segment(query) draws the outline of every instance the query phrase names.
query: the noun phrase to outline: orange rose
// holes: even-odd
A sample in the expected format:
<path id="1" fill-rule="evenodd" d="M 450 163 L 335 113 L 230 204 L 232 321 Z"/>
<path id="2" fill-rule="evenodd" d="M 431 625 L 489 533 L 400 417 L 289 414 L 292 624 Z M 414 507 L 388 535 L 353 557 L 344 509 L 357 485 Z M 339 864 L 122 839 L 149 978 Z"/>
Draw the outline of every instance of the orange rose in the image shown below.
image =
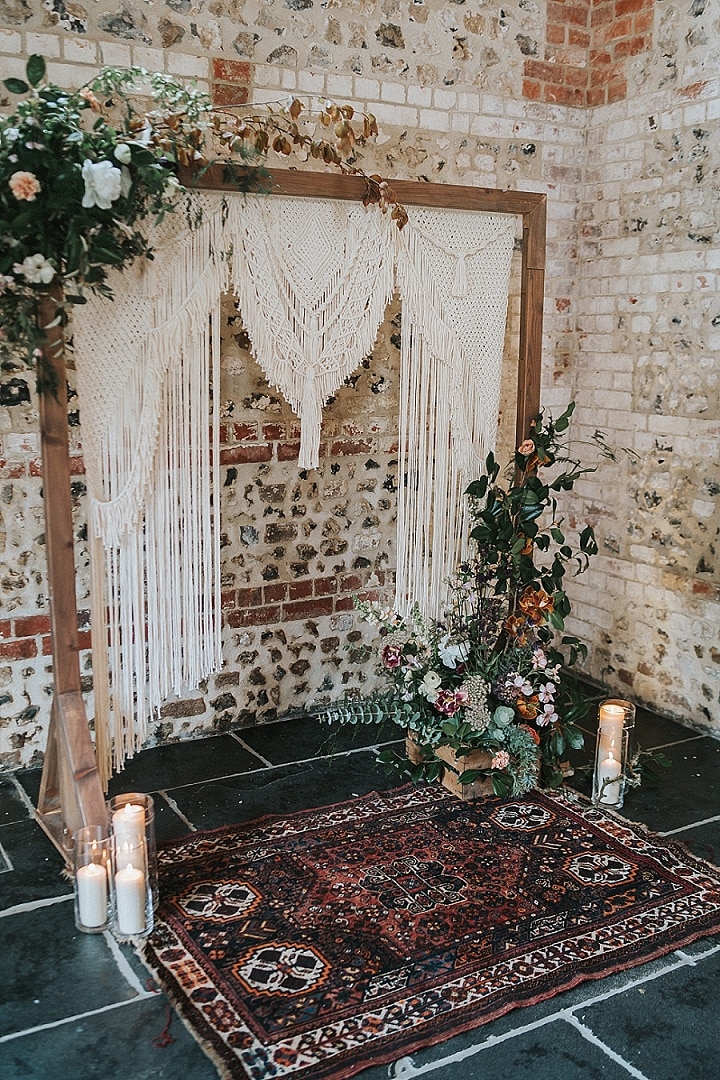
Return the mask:
<path id="1" fill-rule="evenodd" d="M 536 590 L 528 586 L 523 593 L 518 603 L 520 610 L 535 624 L 541 623 L 554 609 L 554 603 L 552 598 L 544 589 Z"/>
<path id="2" fill-rule="evenodd" d="M 515 707 L 518 713 L 526 720 L 533 720 L 538 714 L 538 699 L 536 695 L 526 699 L 521 697 L 517 702 Z"/>

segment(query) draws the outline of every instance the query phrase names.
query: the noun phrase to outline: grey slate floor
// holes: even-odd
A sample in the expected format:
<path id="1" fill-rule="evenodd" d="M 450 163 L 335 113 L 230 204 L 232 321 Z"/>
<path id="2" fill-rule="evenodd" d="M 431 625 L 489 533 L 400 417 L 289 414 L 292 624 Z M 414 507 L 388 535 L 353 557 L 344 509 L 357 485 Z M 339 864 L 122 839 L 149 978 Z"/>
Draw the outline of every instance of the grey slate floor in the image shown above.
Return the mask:
<path id="1" fill-rule="evenodd" d="M 210 1080 L 218 1073 L 153 986 L 130 946 L 119 946 L 110 935 L 86 935 L 75 931 L 71 887 L 62 873 L 62 859 L 31 816 L 41 780 L 38 769 L 0 776 L 0 1078 L 11 1080 Z M 720 1080 L 720 933 L 639 968 L 580 986 L 539 1005 L 516 1010 L 502 1018 L 388 1066 L 369 1068 L 359 1080 L 423 1076 L 436 1080 L 627 1080 Z M 327 727 L 309 718 L 143 751 L 112 784 L 110 792 L 140 790 L 155 794 L 158 842 L 202 829 L 333 802 L 394 785 L 375 764 L 373 745 L 396 738 L 396 730 L 345 729 L 331 736 Z M 643 749 L 661 748 L 673 764 L 656 788 L 645 787 L 629 792 L 622 814 L 678 841 L 709 862 L 720 863 L 720 741 L 639 710 L 636 736 Z M 590 737 L 576 764 L 589 760 L 594 739 Z M 578 773 L 569 783 L 588 793 L 587 781 Z M 156 1047 L 168 1024 L 174 1042 Z"/>

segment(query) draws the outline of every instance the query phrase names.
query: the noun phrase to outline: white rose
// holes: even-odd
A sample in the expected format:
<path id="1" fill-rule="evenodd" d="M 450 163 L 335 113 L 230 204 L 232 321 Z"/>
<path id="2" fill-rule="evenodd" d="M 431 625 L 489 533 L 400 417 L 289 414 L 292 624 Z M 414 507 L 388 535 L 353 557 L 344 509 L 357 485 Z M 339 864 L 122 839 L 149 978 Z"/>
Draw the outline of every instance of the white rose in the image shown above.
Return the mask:
<path id="1" fill-rule="evenodd" d="M 82 200 L 82 207 L 89 208 L 96 206 L 101 209 L 110 209 L 112 202 L 120 198 L 122 187 L 122 175 L 120 169 L 115 167 L 107 160 L 95 163 L 86 158 L 82 168 L 82 173 L 85 186 L 85 193 Z"/>
<path id="2" fill-rule="evenodd" d="M 440 644 L 438 648 L 438 656 L 444 666 L 454 670 L 458 664 L 463 663 L 468 659 L 469 651 L 468 643 L 451 643 L 446 636 Z"/>
<path id="3" fill-rule="evenodd" d="M 421 683 L 418 688 L 420 694 L 432 703 L 437 699 L 440 685 L 442 681 L 439 675 L 433 671 L 429 671 L 425 675 Z"/>
<path id="4" fill-rule="evenodd" d="M 53 279 L 55 275 L 55 269 L 50 261 L 45 258 L 40 252 L 25 258 L 22 263 L 16 263 L 13 267 L 13 272 L 17 275 L 22 274 L 30 284 L 49 284 Z"/>
<path id="5" fill-rule="evenodd" d="M 132 158 L 132 154 L 129 146 L 125 143 L 118 143 L 115 147 L 113 155 L 116 160 L 126 165 L 130 164 Z"/>

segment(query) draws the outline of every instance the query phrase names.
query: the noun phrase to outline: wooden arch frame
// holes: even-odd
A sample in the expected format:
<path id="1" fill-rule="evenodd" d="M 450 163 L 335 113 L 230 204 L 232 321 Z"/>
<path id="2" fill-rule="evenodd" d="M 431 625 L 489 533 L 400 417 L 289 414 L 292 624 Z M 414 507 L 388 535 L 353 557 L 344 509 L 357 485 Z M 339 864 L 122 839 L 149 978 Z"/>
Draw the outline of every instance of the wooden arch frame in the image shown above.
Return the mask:
<path id="1" fill-rule="evenodd" d="M 105 798 L 97 766 L 81 690 L 77 621 L 76 578 L 70 490 L 71 480 L 66 390 L 67 386 L 62 330 L 55 326 L 48 331 L 45 358 L 57 376 L 58 394 L 41 394 L 40 416 L 54 692 L 46 752 L 36 818 L 68 862 L 72 835 L 80 826 L 105 822 Z M 516 445 L 526 437 L 539 412 L 541 372 L 546 236 L 546 195 L 536 193 L 427 183 L 416 181 L 392 181 L 392 185 L 400 204 L 509 214 L 521 217 L 523 229 L 516 420 L 515 427 Z M 362 176 L 292 170 L 270 170 L 269 194 L 361 201 L 367 188 Z M 230 192 L 238 187 L 226 178 L 223 165 L 215 165 L 198 177 L 181 170 L 180 180 L 189 187 Z M 50 294 L 38 304 L 39 324 L 46 327 L 54 318 L 58 293 Z"/>

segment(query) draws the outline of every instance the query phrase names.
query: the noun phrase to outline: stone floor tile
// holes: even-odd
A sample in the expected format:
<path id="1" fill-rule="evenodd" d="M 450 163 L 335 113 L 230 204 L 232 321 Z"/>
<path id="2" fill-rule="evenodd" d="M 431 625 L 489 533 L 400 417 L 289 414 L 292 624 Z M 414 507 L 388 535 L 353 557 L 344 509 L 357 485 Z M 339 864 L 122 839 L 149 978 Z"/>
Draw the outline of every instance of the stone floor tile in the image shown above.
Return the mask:
<path id="1" fill-rule="evenodd" d="M 167 794 L 196 829 L 209 829 L 248 820 L 269 814 L 288 813 L 307 808 L 327 805 L 374 790 L 383 790 L 394 785 L 394 781 L 385 777 L 372 752 L 366 751 L 332 759 L 321 759 L 221 779 L 211 782 L 170 790 Z"/>
<path id="2" fill-rule="evenodd" d="M 50 1029 L 18 1037 L 3 1044 L 0 1050 L 3 1080 L 180 1080 L 217 1080 L 218 1071 L 173 1013 L 169 1033 L 174 1041 L 163 1048 L 154 1045 L 168 1023 L 164 996 L 135 1000 L 93 1015 L 78 1016 Z"/>
<path id="3" fill-rule="evenodd" d="M 480 1044 L 481 1048 L 457 1058 L 450 1054 L 440 1056 L 428 1070 L 420 1054 L 410 1055 L 410 1061 L 417 1067 L 423 1067 L 422 1075 L 430 1080 L 530 1080 L 628 1080 L 628 1071 L 597 1047 L 584 1038 L 579 1031 L 563 1020 L 556 1020 L 530 1031 L 521 1032 L 502 1041 Z M 356 1080 L 384 1080 L 389 1076 L 403 1076 L 403 1058 L 394 1068 L 377 1067 L 361 1072 Z"/>
<path id="4" fill-rule="evenodd" d="M 237 732 L 237 736 L 259 753 L 271 764 L 280 765 L 295 761 L 300 761 L 391 741 L 398 741 L 401 737 L 398 727 L 391 723 L 367 725 L 342 725 L 325 723 L 315 716 L 256 727 Z"/>
<path id="5" fill-rule="evenodd" d="M 137 993 L 120 972 L 108 942 L 103 934 L 86 934 L 76 930 L 72 898 L 59 903 L 13 914 L 0 919 L 0 954 L 3 959 L 2 994 L 0 1000 L 0 1034 L 4 1035 L 49 1023 L 135 997 Z"/>
<path id="6" fill-rule="evenodd" d="M 0 826 L 28 819 L 29 811 L 14 782 L 9 776 L 0 775 Z"/>
<path id="7" fill-rule="evenodd" d="M 30 903 L 50 897 L 66 895 L 72 892 L 72 886 L 64 874 L 65 863 L 58 851 L 38 824 L 30 817 L 24 821 L 0 826 L 0 843 L 13 869 L 0 874 L 0 911 L 22 904 Z"/>
<path id="8" fill-rule="evenodd" d="M 720 1026 L 715 1018 L 720 980 L 720 951 L 681 967 L 645 987 L 640 987 L 622 997 L 600 1002 L 576 1013 L 583 1023 L 644 1075 L 654 1080 L 716 1080 L 720 1074 Z"/>

